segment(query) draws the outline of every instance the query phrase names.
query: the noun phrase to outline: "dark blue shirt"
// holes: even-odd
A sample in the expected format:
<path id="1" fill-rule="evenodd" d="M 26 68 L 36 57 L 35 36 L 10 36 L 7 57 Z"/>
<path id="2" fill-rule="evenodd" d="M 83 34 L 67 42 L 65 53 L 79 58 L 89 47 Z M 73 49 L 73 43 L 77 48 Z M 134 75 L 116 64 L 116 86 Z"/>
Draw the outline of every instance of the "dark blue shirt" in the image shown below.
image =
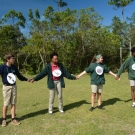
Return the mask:
<path id="1" fill-rule="evenodd" d="M 27 78 L 23 77 L 20 73 L 15 65 L 11 65 L 10 67 L 5 64 L 3 65 L 1 65 L 0 68 L 0 75 L 2 76 L 2 80 L 3 84 L 9 84 L 9 82 L 7 80 L 7 75 L 10 73 L 12 73 L 17 76 L 18 79 L 22 81 L 27 81 Z"/>

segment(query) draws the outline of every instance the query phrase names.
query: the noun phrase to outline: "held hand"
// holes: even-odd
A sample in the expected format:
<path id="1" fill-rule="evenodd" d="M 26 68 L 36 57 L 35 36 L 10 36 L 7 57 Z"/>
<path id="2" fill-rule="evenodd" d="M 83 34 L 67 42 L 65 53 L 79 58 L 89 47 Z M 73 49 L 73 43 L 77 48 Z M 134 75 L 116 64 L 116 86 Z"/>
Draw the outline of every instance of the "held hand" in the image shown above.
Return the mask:
<path id="1" fill-rule="evenodd" d="M 30 82 L 31 79 L 27 79 L 27 82 Z"/>
<path id="2" fill-rule="evenodd" d="M 76 76 L 76 80 L 77 79 L 81 78 L 78 76 L 80 75 Z"/>
<path id="3" fill-rule="evenodd" d="M 34 81 L 34 79 L 29 79 L 28 82 L 33 83 Z"/>
<path id="4" fill-rule="evenodd" d="M 115 77 L 116 80 L 120 80 L 120 77 L 118 76 Z"/>

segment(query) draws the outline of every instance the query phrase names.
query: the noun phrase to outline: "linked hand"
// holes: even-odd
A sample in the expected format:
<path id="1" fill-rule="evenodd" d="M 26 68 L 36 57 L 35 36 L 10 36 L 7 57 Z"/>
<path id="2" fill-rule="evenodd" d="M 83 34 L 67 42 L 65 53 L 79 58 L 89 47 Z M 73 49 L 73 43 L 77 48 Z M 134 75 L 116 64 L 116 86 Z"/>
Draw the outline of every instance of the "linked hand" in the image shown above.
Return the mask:
<path id="1" fill-rule="evenodd" d="M 79 79 L 81 77 L 77 76 L 76 75 L 76 79 Z"/>
<path id="2" fill-rule="evenodd" d="M 34 81 L 34 79 L 29 79 L 28 82 L 33 83 Z"/>
<path id="3" fill-rule="evenodd" d="M 120 77 L 118 76 L 115 77 L 116 80 L 120 80 Z"/>

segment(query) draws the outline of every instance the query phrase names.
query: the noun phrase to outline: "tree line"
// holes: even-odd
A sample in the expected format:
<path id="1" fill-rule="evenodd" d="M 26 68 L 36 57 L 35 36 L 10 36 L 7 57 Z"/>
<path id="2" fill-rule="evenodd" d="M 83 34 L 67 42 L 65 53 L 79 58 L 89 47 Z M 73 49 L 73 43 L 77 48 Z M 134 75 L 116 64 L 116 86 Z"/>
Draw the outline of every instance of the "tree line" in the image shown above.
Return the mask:
<path id="1" fill-rule="evenodd" d="M 62 62 L 71 73 L 76 73 L 81 71 L 85 69 L 89 64 L 94 55 L 99 53 L 103 54 L 104 58 L 104 62 L 109 66 L 111 70 L 116 70 L 120 65 L 120 47 L 126 48 L 123 51 L 123 60 L 129 56 L 129 38 L 134 46 L 135 44 L 135 12 L 129 17 L 124 21 L 122 22 L 119 17 L 115 16 L 112 18 L 112 22 L 110 26 L 105 26 L 102 24 L 103 18 L 92 6 L 88 8 L 79 10 L 72 10 L 67 8 L 63 11 L 55 11 L 52 6 L 48 6 L 44 11 L 45 12 L 41 15 L 38 9 L 34 11 L 29 8 L 28 15 L 30 23 L 29 28 L 29 36 L 24 34 L 20 31 L 21 27 L 25 28 L 27 24 L 26 19 L 21 12 L 18 12 L 14 10 L 10 10 L 0 21 L 0 65 L 4 62 L 3 56 L 8 52 L 14 53 L 16 57 L 16 63 L 19 69 L 24 73 L 31 74 L 35 74 L 42 70 L 47 63 L 50 62 L 50 53 L 54 51 L 58 53 L 60 62 Z"/>

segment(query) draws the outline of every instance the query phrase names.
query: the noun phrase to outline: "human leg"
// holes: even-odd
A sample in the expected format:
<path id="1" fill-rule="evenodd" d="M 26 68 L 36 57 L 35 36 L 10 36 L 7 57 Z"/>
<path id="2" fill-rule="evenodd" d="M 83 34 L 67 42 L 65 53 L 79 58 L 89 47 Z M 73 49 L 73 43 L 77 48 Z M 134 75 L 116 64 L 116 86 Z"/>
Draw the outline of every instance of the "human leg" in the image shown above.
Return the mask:
<path id="1" fill-rule="evenodd" d="M 9 106 L 3 106 L 3 118 L 2 123 L 2 127 L 5 127 L 6 125 L 6 118 L 8 107 Z"/>
<path id="2" fill-rule="evenodd" d="M 103 89 L 103 85 L 99 85 L 98 88 L 97 96 L 98 102 L 98 108 L 102 110 L 106 110 L 101 106 L 101 94 Z"/>
<path id="3" fill-rule="evenodd" d="M 91 113 L 94 109 L 94 104 L 96 95 L 97 94 L 92 92 L 91 99 L 91 107 L 89 111 L 91 111 Z"/>
<path id="4" fill-rule="evenodd" d="M 97 91 L 97 87 L 98 89 L 97 85 L 91 85 L 92 92 L 91 99 L 91 107 L 89 111 L 91 111 L 91 113 L 94 109 L 94 104 Z"/>
<path id="5" fill-rule="evenodd" d="M 2 125 L 3 127 L 6 126 L 6 118 L 8 107 L 9 103 L 10 105 L 11 95 L 11 87 L 3 85 L 3 98 L 4 102 L 3 111 L 3 116 Z"/>
<path id="6" fill-rule="evenodd" d="M 135 90 L 135 86 L 134 88 L 135 84 L 135 80 L 130 80 L 131 92 L 132 103 L 132 107 L 135 107 L 135 91 L 134 93 Z"/>
<path id="7" fill-rule="evenodd" d="M 60 81 L 57 82 L 57 87 L 56 92 L 57 90 L 58 99 L 59 111 L 63 112 L 63 105 L 62 94 L 62 90 Z"/>
<path id="8" fill-rule="evenodd" d="M 49 113 L 52 114 L 53 112 L 53 107 L 55 95 L 56 88 L 56 83 L 54 81 L 54 85 L 55 87 L 53 89 L 49 89 L 49 95 L 50 93 L 49 102 Z"/>

